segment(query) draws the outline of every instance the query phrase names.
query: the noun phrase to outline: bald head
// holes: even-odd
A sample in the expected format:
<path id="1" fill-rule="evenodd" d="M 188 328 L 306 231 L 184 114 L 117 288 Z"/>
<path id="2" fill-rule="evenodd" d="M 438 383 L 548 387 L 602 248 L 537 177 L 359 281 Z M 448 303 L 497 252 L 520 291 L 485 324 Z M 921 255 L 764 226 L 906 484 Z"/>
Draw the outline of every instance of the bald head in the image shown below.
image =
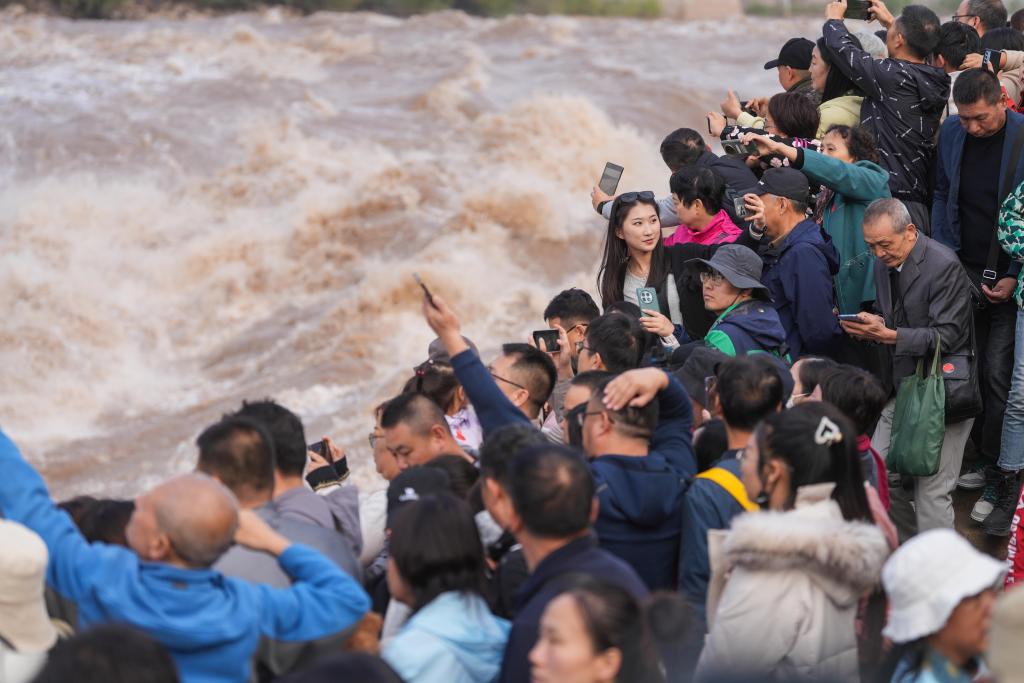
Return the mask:
<path id="1" fill-rule="evenodd" d="M 158 486 L 136 501 L 143 515 L 151 515 L 155 533 L 165 535 L 170 548 L 183 564 L 194 567 L 210 567 L 231 545 L 238 523 L 238 504 L 234 496 L 226 487 L 210 476 L 200 473 L 193 473 L 177 477 Z"/>

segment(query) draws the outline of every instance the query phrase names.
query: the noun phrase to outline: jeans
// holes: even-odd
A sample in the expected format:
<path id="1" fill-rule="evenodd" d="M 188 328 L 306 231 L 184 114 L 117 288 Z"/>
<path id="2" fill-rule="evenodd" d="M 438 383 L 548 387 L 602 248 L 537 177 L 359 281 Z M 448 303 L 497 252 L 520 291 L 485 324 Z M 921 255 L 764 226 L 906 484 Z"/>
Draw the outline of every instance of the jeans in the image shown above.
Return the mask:
<path id="1" fill-rule="evenodd" d="M 1002 440 L 998 466 L 1005 471 L 1018 472 L 1024 469 L 1024 312 L 1018 312 L 1016 322 L 1016 346 L 1013 357 L 1012 375 L 1002 428 Z"/>
<path id="2" fill-rule="evenodd" d="M 1001 455 L 1000 445 L 1011 375 L 1014 365 L 1015 330 L 1018 307 L 1014 301 L 995 305 L 990 304 L 985 308 L 974 312 L 979 380 L 983 404 L 983 413 L 977 417 L 972 432 L 972 438 L 980 453 L 982 462 L 993 465 Z"/>
<path id="3" fill-rule="evenodd" d="M 930 477 L 912 477 L 914 493 L 903 488 L 901 474 L 889 473 L 891 507 L 889 514 L 899 533 L 901 543 L 917 533 L 936 528 L 954 528 L 954 512 L 951 495 L 956 486 L 962 464 L 964 449 L 975 418 L 946 425 L 938 472 Z M 893 398 L 885 407 L 872 439 L 872 445 L 885 459 L 889 450 L 895 402 Z"/>

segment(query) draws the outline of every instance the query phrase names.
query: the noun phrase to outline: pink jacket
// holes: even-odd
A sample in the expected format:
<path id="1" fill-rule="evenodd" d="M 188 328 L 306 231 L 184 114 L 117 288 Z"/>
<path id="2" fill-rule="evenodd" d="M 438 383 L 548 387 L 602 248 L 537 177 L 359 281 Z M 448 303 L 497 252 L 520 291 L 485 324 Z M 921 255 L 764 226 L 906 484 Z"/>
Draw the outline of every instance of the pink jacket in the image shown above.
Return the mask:
<path id="1" fill-rule="evenodd" d="M 720 210 L 714 217 L 706 229 L 700 232 L 695 232 L 687 226 L 681 224 L 673 234 L 663 240 L 665 246 L 676 244 L 693 243 L 708 245 L 730 242 L 734 242 L 742 232 L 731 220 L 725 210 Z"/>

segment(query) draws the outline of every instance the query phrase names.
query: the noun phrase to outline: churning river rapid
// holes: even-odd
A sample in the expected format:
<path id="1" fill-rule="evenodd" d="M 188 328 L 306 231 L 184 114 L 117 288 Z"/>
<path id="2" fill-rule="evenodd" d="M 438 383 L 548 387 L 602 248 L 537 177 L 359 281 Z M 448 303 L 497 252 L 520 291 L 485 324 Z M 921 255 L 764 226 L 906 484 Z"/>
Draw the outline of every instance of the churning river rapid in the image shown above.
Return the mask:
<path id="1" fill-rule="evenodd" d="M 680 125 L 704 129 L 703 111 L 717 107 L 729 86 L 743 99 L 778 91 L 775 72 L 761 69 L 789 36 L 819 34 L 822 20 L 741 19 L 709 23 L 529 16 L 484 20 L 449 11 L 403 19 L 363 13 L 292 16 L 277 10 L 215 18 L 126 22 L 67 21 L 8 10 L 0 13 L 0 425 L 43 472 L 58 498 L 85 492 L 127 497 L 194 464 L 194 438 L 205 426 L 246 398 L 274 397 L 303 416 L 311 442 L 327 432 L 345 446 L 360 482 L 374 486 L 368 443 L 372 406 L 393 394 L 423 358 L 432 335 L 421 317 L 413 271 L 456 306 L 466 333 L 487 356 L 503 341 L 527 339 L 550 296 L 568 285 L 593 290 L 605 226 L 590 208 L 588 193 L 608 160 L 626 167 L 620 188 L 667 192 L 668 175 L 657 152 L 661 137 Z"/>

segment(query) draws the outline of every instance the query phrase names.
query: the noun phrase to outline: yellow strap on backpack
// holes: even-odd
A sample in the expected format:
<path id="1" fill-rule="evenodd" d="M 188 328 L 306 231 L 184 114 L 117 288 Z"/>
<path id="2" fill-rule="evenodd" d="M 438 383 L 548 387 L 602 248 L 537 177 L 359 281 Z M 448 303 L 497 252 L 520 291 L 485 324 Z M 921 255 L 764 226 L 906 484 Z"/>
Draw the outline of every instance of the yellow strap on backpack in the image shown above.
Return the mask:
<path id="1" fill-rule="evenodd" d="M 715 467 L 698 474 L 696 478 L 706 479 L 711 480 L 723 488 L 747 511 L 754 511 L 758 510 L 758 506 L 751 502 L 747 496 L 745 488 L 742 483 L 732 472 L 720 467 Z"/>

